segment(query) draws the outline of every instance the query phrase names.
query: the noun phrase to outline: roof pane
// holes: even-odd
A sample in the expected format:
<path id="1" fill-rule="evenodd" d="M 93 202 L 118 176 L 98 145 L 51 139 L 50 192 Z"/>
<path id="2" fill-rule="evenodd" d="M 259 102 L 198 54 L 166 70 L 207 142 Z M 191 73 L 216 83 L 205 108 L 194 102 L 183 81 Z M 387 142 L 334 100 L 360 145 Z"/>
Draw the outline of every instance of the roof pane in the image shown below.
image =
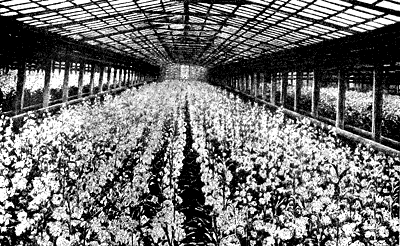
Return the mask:
<path id="1" fill-rule="evenodd" d="M 28 3 L 31 1 L 27 0 L 10 0 L 12 1 L 7 1 L 0 3 L 1 5 L 6 6 L 18 5 L 19 4 Z"/>
<path id="2" fill-rule="evenodd" d="M 387 1 L 383 1 L 379 3 L 376 5 L 382 7 L 386 8 L 391 9 L 398 11 L 400 11 L 400 4 L 398 4 L 391 2 Z"/>
<path id="3" fill-rule="evenodd" d="M 334 10 L 339 11 L 343 10 L 345 8 L 339 5 L 328 2 L 321 0 L 317 0 L 315 4 L 316 4 L 323 7 Z"/>

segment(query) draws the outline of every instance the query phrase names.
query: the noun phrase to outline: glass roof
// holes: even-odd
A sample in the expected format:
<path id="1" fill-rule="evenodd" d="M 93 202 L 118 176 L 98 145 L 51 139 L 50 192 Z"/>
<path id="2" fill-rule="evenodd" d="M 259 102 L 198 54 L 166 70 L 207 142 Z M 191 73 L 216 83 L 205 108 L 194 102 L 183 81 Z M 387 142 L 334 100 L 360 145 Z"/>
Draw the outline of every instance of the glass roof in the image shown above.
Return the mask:
<path id="1" fill-rule="evenodd" d="M 189 63 L 211 66 L 247 59 L 283 50 L 312 44 L 372 30 L 400 22 L 400 0 L 188 0 L 182 1 L 160 0 L 115 0 L 109 1 L 97 0 L 0 0 L 0 16 L 9 16 L 28 25 L 46 29 L 51 32 L 90 44 L 161 64 L 166 62 Z"/>

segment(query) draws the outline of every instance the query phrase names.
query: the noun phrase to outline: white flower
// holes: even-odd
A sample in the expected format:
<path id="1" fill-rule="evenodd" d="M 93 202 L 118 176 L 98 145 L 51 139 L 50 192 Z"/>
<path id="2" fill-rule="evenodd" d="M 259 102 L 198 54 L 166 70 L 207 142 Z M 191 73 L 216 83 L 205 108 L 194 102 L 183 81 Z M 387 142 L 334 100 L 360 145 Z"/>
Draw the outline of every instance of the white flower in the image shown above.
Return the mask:
<path id="1" fill-rule="evenodd" d="M 371 231 L 366 231 L 365 236 L 365 238 L 369 238 L 373 237 L 375 233 Z"/>
<path id="2" fill-rule="evenodd" d="M 265 240 L 264 238 L 263 245 L 267 246 L 271 246 L 275 245 L 275 241 L 274 237 L 267 237 Z"/>
<path id="3" fill-rule="evenodd" d="M 17 162 L 16 162 L 14 166 L 15 166 L 16 169 L 22 168 L 26 165 L 25 164 L 23 161 L 19 161 Z"/>
<path id="4" fill-rule="evenodd" d="M 7 200 L 8 197 L 7 190 L 6 188 L 0 188 L 0 202 L 5 202 L 3 201 Z"/>
<path id="5" fill-rule="evenodd" d="M 17 176 L 12 179 L 12 182 L 16 189 L 22 190 L 26 188 L 27 182 L 27 180 L 23 177 Z"/>
<path id="6" fill-rule="evenodd" d="M 15 227 L 15 233 L 18 237 L 19 236 L 29 227 L 29 224 L 25 221 L 20 223 Z"/>
<path id="7" fill-rule="evenodd" d="M 345 221 L 347 218 L 347 214 L 345 213 L 340 213 L 338 216 L 338 218 L 341 223 Z"/>
<path id="8" fill-rule="evenodd" d="M 287 228 L 282 228 L 284 229 L 280 229 L 278 232 L 278 234 L 279 238 L 285 241 L 285 240 L 289 240 L 292 236 L 292 232 L 288 229 Z"/>
<path id="9" fill-rule="evenodd" d="M 323 225 L 327 225 L 331 224 L 331 218 L 328 216 L 324 215 L 321 219 L 321 221 Z"/>
<path id="10" fill-rule="evenodd" d="M 61 236 L 57 238 L 56 245 L 59 246 L 67 246 L 71 245 L 71 242 L 64 237 L 62 236 Z"/>
<path id="11" fill-rule="evenodd" d="M 349 245 L 351 246 L 365 246 L 365 244 L 357 240 L 357 241 L 354 242 Z"/>
<path id="12" fill-rule="evenodd" d="M 27 217 L 27 213 L 24 211 L 20 212 L 19 212 L 17 216 L 18 220 L 18 221 L 22 222 L 26 221 Z"/>
<path id="13" fill-rule="evenodd" d="M 57 206 L 61 204 L 63 198 L 61 194 L 55 194 L 52 199 L 52 203 Z"/>
<path id="14" fill-rule="evenodd" d="M 389 232 L 387 228 L 383 226 L 380 226 L 378 230 L 379 230 L 379 235 L 383 238 L 385 238 L 389 236 Z"/>
<path id="15" fill-rule="evenodd" d="M 400 231 L 400 220 L 396 218 L 393 219 L 389 221 L 390 225 L 391 226 L 393 231 L 396 232 Z"/>
<path id="16" fill-rule="evenodd" d="M 345 235 L 348 236 L 353 236 L 354 234 L 354 229 L 356 225 L 354 223 L 351 223 L 343 225 L 342 229 L 343 229 Z"/>
<path id="17" fill-rule="evenodd" d="M 312 210 L 317 213 L 318 213 L 322 210 L 323 206 L 323 205 L 318 199 L 317 201 L 313 201 L 311 205 L 312 206 Z"/>
<path id="18" fill-rule="evenodd" d="M 302 178 L 304 182 L 308 182 L 310 180 L 311 176 L 308 172 L 303 172 L 302 174 Z"/>
<path id="19" fill-rule="evenodd" d="M 4 176 L 0 176 L 0 187 L 6 187 L 7 186 L 9 182 Z"/>

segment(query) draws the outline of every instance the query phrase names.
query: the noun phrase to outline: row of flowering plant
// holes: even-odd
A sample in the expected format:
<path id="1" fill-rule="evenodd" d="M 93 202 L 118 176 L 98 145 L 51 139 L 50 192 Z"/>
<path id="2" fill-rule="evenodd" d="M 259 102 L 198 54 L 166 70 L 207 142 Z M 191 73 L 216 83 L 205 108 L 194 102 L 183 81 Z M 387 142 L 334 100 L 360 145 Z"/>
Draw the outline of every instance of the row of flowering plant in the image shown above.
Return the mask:
<path id="1" fill-rule="evenodd" d="M 202 165 L 203 191 L 209 204 L 213 207 L 215 220 L 214 227 L 215 245 L 372 245 L 399 245 L 399 185 L 400 176 L 399 159 L 379 153 L 362 145 L 352 149 L 341 142 L 331 133 L 324 132 L 313 127 L 306 120 L 300 121 L 289 120 L 280 112 L 273 114 L 266 111 L 260 106 L 247 104 L 238 99 L 228 99 L 226 93 L 211 86 L 192 83 L 191 121 L 195 143 L 195 148 L 199 153 Z"/>
<path id="2" fill-rule="evenodd" d="M 168 191 L 177 189 L 175 182 L 161 182 L 163 191 L 162 196 L 150 191 L 150 180 L 155 180 L 153 169 L 157 153 L 166 151 L 163 144 L 167 144 L 168 153 L 162 153 L 167 158 L 160 160 L 161 169 L 171 172 L 166 176 L 175 181 L 181 167 L 184 128 L 182 112 L 182 96 L 176 92 L 181 84 L 166 84 L 145 85 L 139 90 L 129 90 L 116 97 L 107 96 L 103 102 L 87 103 L 63 109 L 59 114 L 39 119 L 33 116 L 27 119 L 20 133 L 14 134 L 7 118 L 1 118 L 0 164 L 0 245 L 142 245 L 144 241 L 154 245 L 167 244 L 176 244 L 183 236 L 181 224 L 183 220 L 181 213 L 175 212 L 179 197 L 172 197 Z M 164 230 L 164 226 L 173 227 L 172 235 L 170 229 Z M 163 226 L 161 232 L 158 225 Z"/>
<path id="3" fill-rule="evenodd" d="M 346 124 L 360 128 L 364 130 L 371 131 L 372 123 L 372 110 L 373 98 L 372 91 L 366 92 L 362 92 L 351 90 L 346 91 L 346 101 L 345 120 Z M 400 112 L 399 108 L 400 102 L 400 96 L 395 95 L 383 94 L 383 110 L 382 123 L 383 135 L 391 138 L 400 142 Z M 328 118 L 335 119 L 336 113 L 337 96 L 338 94 L 337 88 L 333 87 L 328 87 L 326 88 L 321 88 L 320 91 L 319 114 Z M 310 87 L 302 87 L 301 105 L 303 110 L 310 110 L 311 104 L 311 99 L 312 91 Z M 290 86 L 288 93 L 290 98 L 293 98 L 294 88 Z"/>

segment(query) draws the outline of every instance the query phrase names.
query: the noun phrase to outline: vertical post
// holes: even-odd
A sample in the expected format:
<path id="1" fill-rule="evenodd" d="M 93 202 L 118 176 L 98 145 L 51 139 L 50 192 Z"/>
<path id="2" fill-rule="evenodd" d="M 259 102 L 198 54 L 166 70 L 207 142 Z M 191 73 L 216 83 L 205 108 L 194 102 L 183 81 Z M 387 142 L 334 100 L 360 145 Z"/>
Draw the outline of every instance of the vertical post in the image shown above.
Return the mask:
<path id="1" fill-rule="evenodd" d="M 280 100 L 281 104 L 285 109 L 286 107 L 287 96 L 288 78 L 288 73 L 289 72 L 285 71 L 281 73 L 281 91 Z"/>
<path id="2" fill-rule="evenodd" d="M 252 73 L 248 73 L 250 74 L 247 74 L 248 88 L 248 94 L 252 96 L 253 96 L 253 90 L 254 78 Z"/>
<path id="3" fill-rule="evenodd" d="M 14 107 L 15 115 L 19 114 L 22 110 L 24 102 L 24 95 L 26 76 L 26 65 L 25 60 L 21 59 L 23 60 L 19 60 L 18 65 L 17 81 L 16 94 L 14 103 Z"/>
<path id="4" fill-rule="evenodd" d="M 123 69 L 121 67 L 119 70 L 119 74 L 118 87 L 121 87 L 122 81 L 121 83 L 122 79 L 122 73 Z"/>
<path id="5" fill-rule="evenodd" d="M 129 73 L 130 74 L 129 79 L 129 84 L 131 88 L 133 85 L 133 72 L 132 68 L 130 68 Z"/>
<path id="6" fill-rule="evenodd" d="M 264 99 L 264 73 L 258 73 L 258 83 L 259 89 L 258 94 L 262 97 L 260 98 Z"/>
<path id="7" fill-rule="evenodd" d="M 271 73 L 270 75 L 269 71 L 265 71 L 263 74 L 263 98 L 265 99 L 267 98 L 268 90 L 268 83 L 270 83 Z"/>
<path id="8" fill-rule="evenodd" d="M 257 71 L 254 75 L 255 88 L 254 95 L 257 99 L 259 92 L 258 94 L 259 90 L 260 81 L 259 83 L 259 81 L 260 77 L 259 79 L 259 74 Z"/>
<path id="9" fill-rule="evenodd" d="M 255 81 L 254 72 L 251 72 L 248 77 L 249 79 L 249 84 L 250 88 L 249 89 L 249 93 L 251 96 L 255 96 Z"/>
<path id="10" fill-rule="evenodd" d="M 98 93 L 101 93 L 103 90 L 103 84 L 104 70 L 104 66 L 102 65 L 100 65 L 100 69 L 99 82 L 99 89 Z"/>
<path id="11" fill-rule="evenodd" d="M 94 93 L 94 84 L 95 68 L 95 64 L 92 63 L 91 65 L 90 76 L 90 95 L 93 95 Z"/>
<path id="12" fill-rule="evenodd" d="M 336 113 L 336 123 L 335 125 L 337 128 L 344 129 L 344 121 L 345 107 L 345 103 L 346 83 L 347 83 L 346 76 L 346 71 L 342 68 L 340 68 L 338 72 L 338 95 Z"/>
<path id="13" fill-rule="evenodd" d="M 127 84 L 127 69 L 124 69 L 123 82 L 123 83 L 126 88 Z"/>
<path id="14" fill-rule="evenodd" d="M 48 59 L 46 62 L 45 67 L 45 76 L 44 80 L 43 97 L 43 107 L 48 107 L 50 99 L 50 85 L 51 77 L 53 69 L 53 61 L 52 59 Z"/>
<path id="15" fill-rule="evenodd" d="M 239 90 L 239 88 L 240 80 L 238 76 L 235 76 L 235 89 L 238 90 Z"/>
<path id="16" fill-rule="evenodd" d="M 311 115 L 314 117 L 318 117 L 318 106 L 320 94 L 320 90 L 319 86 L 321 77 L 321 71 L 318 69 L 314 69 L 313 75 L 312 86 L 312 102 Z"/>
<path id="17" fill-rule="evenodd" d="M 83 87 L 83 80 L 85 68 L 85 64 L 82 60 L 80 63 L 78 79 L 78 98 L 81 98 L 82 97 Z"/>
<path id="18" fill-rule="evenodd" d="M 69 82 L 70 68 L 71 62 L 68 60 L 65 61 L 64 76 L 63 80 L 62 95 L 62 100 L 63 102 L 67 102 L 68 101 L 69 85 L 68 87 Z M 60 63 L 61 65 L 61 62 Z"/>
<path id="19" fill-rule="evenodd" d="M 241 91 L 244 92 L 245 92 L 246 88 L 246 79 L 245 74 L 242 74 L 242 85 L 241 83 L 242 86 Z"/>
<path id="20" fill-rule="evenodd" d="M 247 93 L 248 87 L 248 83 L 247 74 L 243 74 L 243 92 L 246 93 Z"/>
<path id="21" fill-rule="evenodd" d="M 238 78 L 238 90 L 241 91 L 242 89 L 243 79 L 242 75 L 239 75 Z"/>
<path id="22" fill-rule="evenodd" d="M 114 67 L 113 83 L 113 85 L 114 90 L 117 86 L 117 82 L 116 84 L 117 80 L 117 73 L 118 69 Z"/>
<path id="23" fill-rule="evenodd" d="M 248 93 L 249 87 L 249 81 L 248 74 L 244 74 L 244 92 L 247 93 Z"/>
<path id="24" fill-rule="evenodd" d="M 272 74 L 271 75 L 271 87 L 270 100 L 271 104 L 276 105 L 276 89 L 277 91 L 276 82 L 276 75 L 278 74 L 274 73 Z"/>
<path id="25" fill-rule="evenodd" d="M 111 79 L 111 66 L 109 66 L 107 70 L 107 90 L 110 91 L 111 89 L 110 83 Z"/>
<path id="26" fill-rule="evenodd" d="M 303 78 L 303 72 L 299 70 L 297 70 L 296 73 L 295 87 L 294 92 L 294 110 L 295 112 L 299 112 L 299 104 L 301 95 L 301 91 Z"/>
<path id="27" fill-rule="evenodd" d="M 381 131 L 382 125 L 381 123 L 382 119 L 382 115 L 383 93 L 383 88 L 382 90 L 383 84 L 383 74 L 382 67 L 379 65 L 375 65 L 373 73 L 373 98 L 372 119 L 372 136 L 374 141 L 379 142 L 381 141 Z"/>

